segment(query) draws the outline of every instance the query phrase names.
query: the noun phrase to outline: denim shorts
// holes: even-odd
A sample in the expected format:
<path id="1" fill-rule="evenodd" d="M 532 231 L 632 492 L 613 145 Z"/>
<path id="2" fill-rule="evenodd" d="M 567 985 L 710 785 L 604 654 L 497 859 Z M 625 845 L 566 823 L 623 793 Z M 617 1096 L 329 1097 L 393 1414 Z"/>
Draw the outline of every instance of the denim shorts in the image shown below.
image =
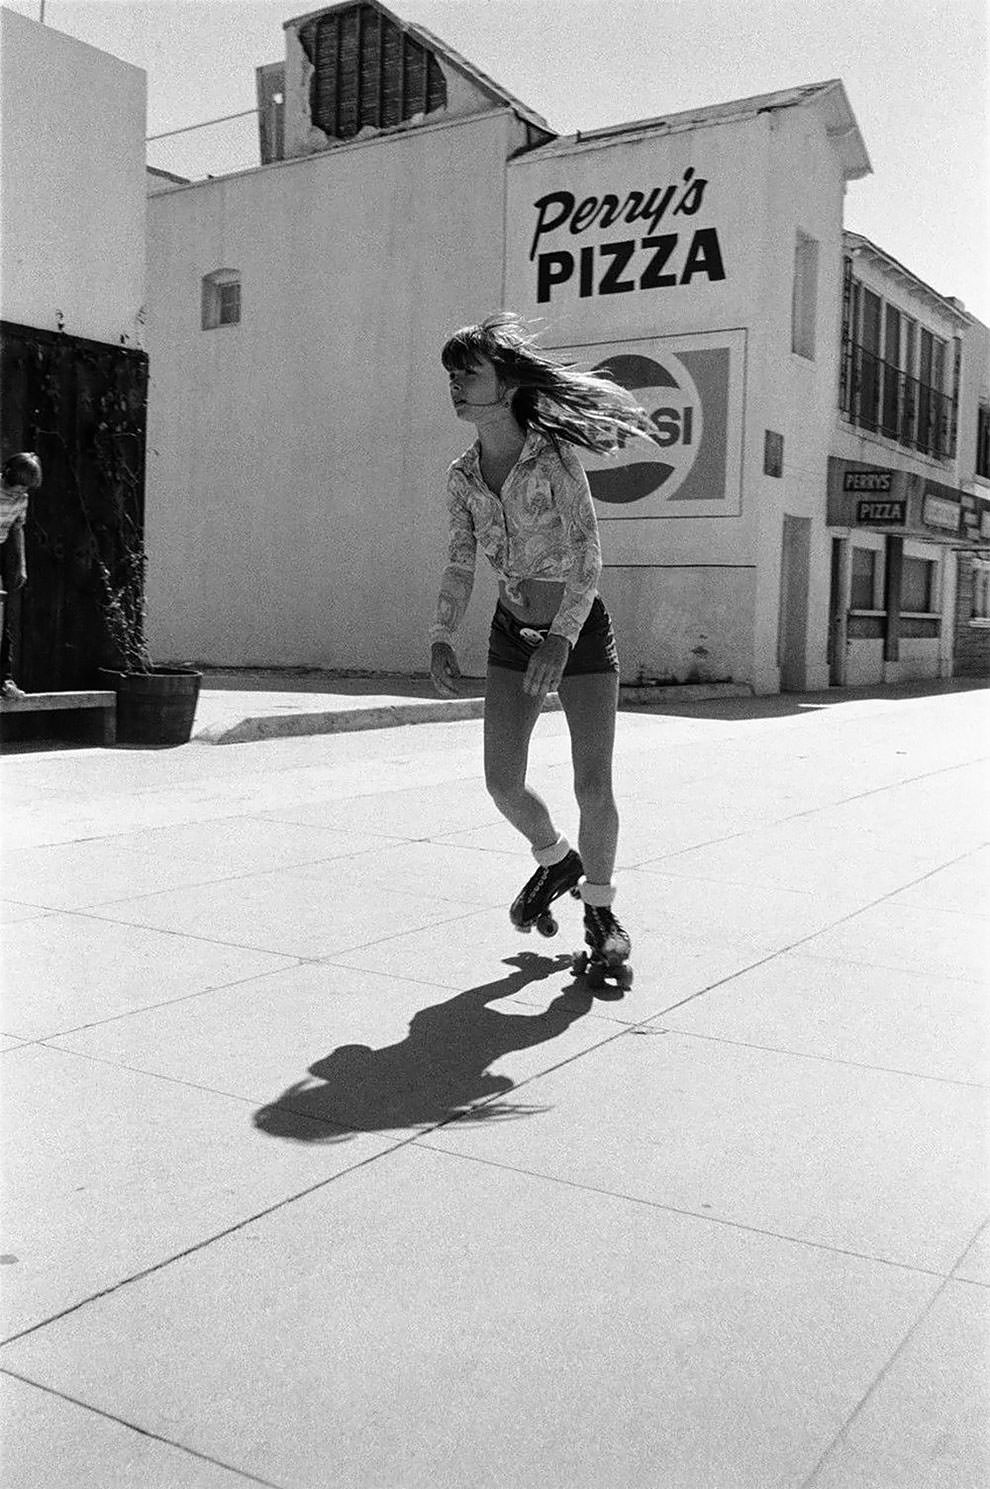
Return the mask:
<path id="1" fill-rule="evenodd" d="M 595 673 L 619 672 L 619 660 L 610 617 L 600 597 L 596 595 L 590 613 L 571 651 L 563 677 Z M 520 672 L 526 672 L 532 654 L 549 633 L 550 624 L 532 628 L 515 616 L 498 601 L 490 630 L 488 664 Z"/>

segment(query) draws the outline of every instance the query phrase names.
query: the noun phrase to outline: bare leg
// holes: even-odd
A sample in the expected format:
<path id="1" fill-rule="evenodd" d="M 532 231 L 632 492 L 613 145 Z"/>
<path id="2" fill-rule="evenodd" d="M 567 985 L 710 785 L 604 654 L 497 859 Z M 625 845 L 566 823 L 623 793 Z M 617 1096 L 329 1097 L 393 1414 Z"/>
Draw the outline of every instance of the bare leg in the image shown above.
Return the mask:
<path id="1" fill-rule="evenodd" d="M 575 792 L 580 812 L 579 851 L 587 880 L 596 885 L 611 884 L 616 858 L 619 823 L 612 782 L 612 766 L 619 681 L 615 673 L 594 673 L 563 678 L 559 693 L 570 730 Z"/>
<path id="2" fill-rule="evenodd" d="M 497 807 L 536 850 L 546 848 L 557 840 L 558 834 L 543 799 L 525 783 L 529 743 L 543 700 L 531 697 L 523 691 L 523 673 L 491 665 L 487 675 L 484 722 L 484 749 L 486 785 Z"/>

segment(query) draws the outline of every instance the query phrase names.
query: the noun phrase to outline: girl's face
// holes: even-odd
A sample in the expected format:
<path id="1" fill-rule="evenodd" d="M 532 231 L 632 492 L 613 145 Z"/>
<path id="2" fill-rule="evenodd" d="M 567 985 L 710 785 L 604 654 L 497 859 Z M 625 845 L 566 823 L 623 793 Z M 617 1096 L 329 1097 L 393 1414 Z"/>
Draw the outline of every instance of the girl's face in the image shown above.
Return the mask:
<path id="1" fill-rule="evenodd" d="M 509 393 L 500 382 L 494 364 L 487 358 L 481 355 L 471 369 L 449 372 L 451 397 L 457 417 L 476 423 L 494 408 L 506 405 Z"/>

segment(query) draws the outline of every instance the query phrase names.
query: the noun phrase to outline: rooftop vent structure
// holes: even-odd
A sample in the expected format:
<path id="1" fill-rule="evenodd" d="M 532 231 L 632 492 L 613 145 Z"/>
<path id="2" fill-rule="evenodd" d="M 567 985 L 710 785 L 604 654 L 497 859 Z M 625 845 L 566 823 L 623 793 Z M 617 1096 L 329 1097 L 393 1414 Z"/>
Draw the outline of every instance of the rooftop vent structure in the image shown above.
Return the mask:
<path id="1" fill-rule="evenodd" d="M 413 126 L 427 120 L 462 117 L 510 107 L 527 126 L 527 142 L 533 145 L 553 136 L 545 121 L 424 28 L 403 21 L 376 0 L 352 0 L 285 22 L 286 54 L 284 63 L 271 63 L 255 69 L 262 163 L 312 154 L 386 131 Z"/>
<path id="2" fill-rule="evenodd" d="M 332 140 L 351 140 L 364 130 L 389 128 L 447 107 L 446 81 L 435 54 L 402 29 L 400 25 L 370 3 L 342 7 L 311 17 L 299 26 L 297 37 L 309 67 L 309 115 L 311 124 Z"/>

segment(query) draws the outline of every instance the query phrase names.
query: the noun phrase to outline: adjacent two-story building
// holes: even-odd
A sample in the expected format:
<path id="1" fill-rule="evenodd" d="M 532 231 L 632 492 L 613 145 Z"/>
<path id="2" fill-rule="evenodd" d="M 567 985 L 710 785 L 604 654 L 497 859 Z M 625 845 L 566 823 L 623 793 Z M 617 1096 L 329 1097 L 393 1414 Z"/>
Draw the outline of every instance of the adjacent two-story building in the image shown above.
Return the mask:
<path id="1" fill-rule="evenodd" d="M 844 233 L 841 364 L 837 418 L 828 465 L 828 522 L 832 534 L 830 680 L 839 685 L 990 670 L 983 551 L 990 546 L 990 496 L 985 455 L 979 459 L 978 409 L 986 404 L 986 331 L 956 301 L 938 294 L 888 254 L 861 235 Z"/>
<path id="2" fill-rule="evenodd" d="M 149 199 L 148 341 L 151 353 L 148 502 L 152 641 L 159 655 L 224 664 L 422 671 L 445 542 L 444 470 L 465 440 L 450 410 L 438 351 L 453 328 L 506 306 L 541 326 L 543 343 L 589 366 L 607 367 L 651 412 L 656 438 L 628 442 L 616 459 L 587 461 L 604 544 L 603 594 L 615 619 L 625 682 L 743 682 L 759 693 L 951 672 L 961 654 L 959 605 L 981 605 L 982 477 L 966 467 L 963 444 L 976 448 L 982 327 L 863 239 L 843 232 L 844 193 L 871 165 L 842 84 L 836 80 L 566 137 L 431 34 L 372 1 L 349 1 L 286 23 L 286 59 L 258 69 L 260 167 L 194 184 L 156 176 Z M 494 582 L 482 572 L 459 650 L 466 672 L 483 674 Z M 979 615 L 965 618 L 968 666 L 981 666 Z"/>

